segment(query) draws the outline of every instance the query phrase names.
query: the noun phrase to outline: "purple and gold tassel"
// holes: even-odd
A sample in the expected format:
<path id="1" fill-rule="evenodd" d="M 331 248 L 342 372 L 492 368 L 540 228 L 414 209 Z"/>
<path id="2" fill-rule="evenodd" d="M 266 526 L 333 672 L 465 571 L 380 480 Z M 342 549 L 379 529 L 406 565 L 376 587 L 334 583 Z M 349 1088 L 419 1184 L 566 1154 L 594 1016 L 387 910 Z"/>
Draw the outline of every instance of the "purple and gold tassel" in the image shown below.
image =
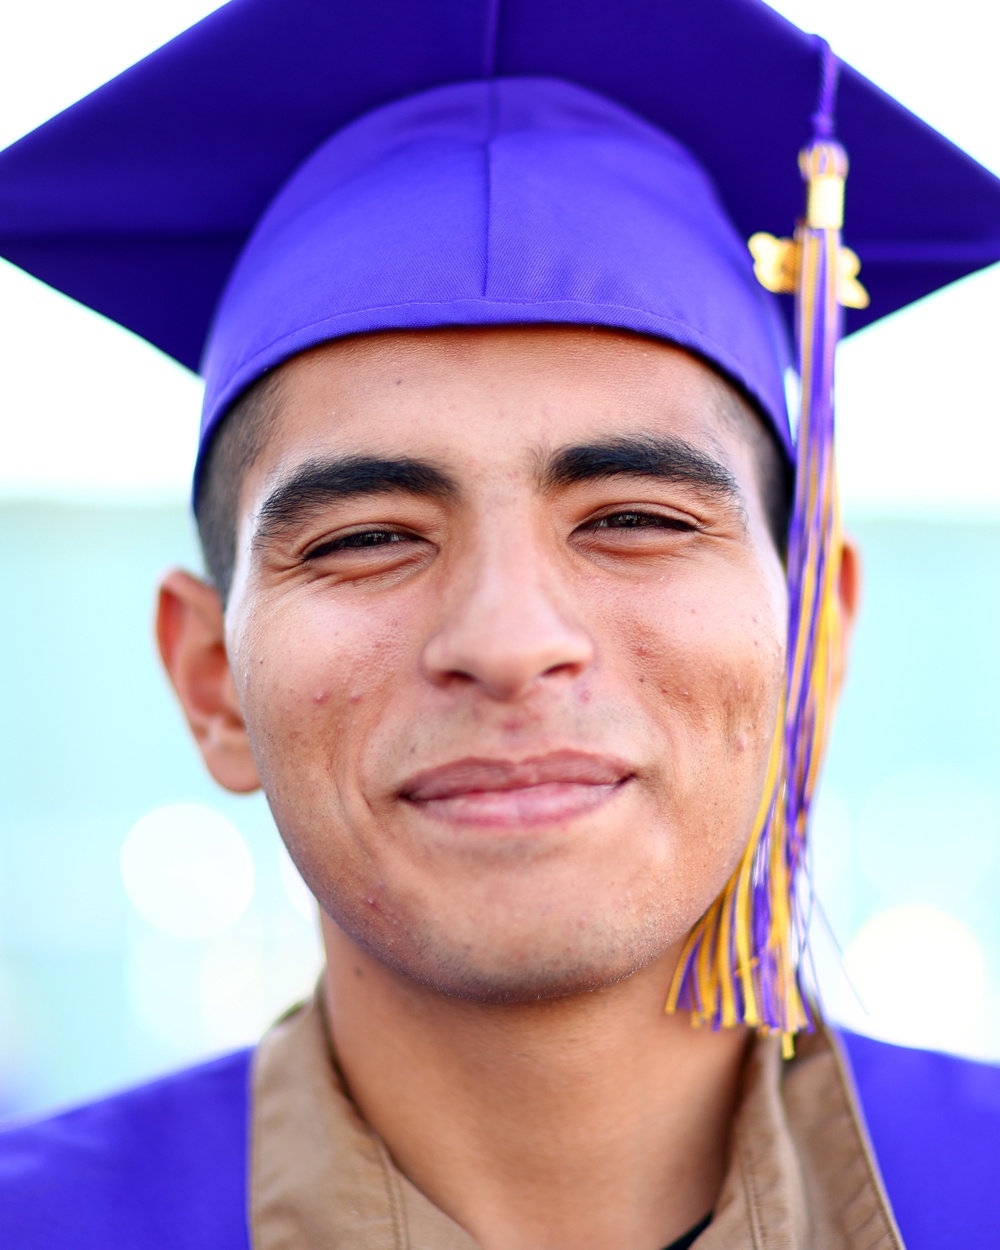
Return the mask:
<path id="1" fill-rule="evenodd" d="M 742 860 L 720 896 L 689 935 L 666 1003 L 667 1011 L 690 1010 L 695 1023 L 718 1028 L 746 1024 L 781 1036 L 785 1055 L 791 1055 L 794 1035 L 812 1023 L 798 974 L 807 928 L 797 904 L 796 875 L 804 862 L 810 811 L 827 738 L 841 655 L 841 621 L 837 594 L 840 536 L 834 460 L 834 360 L 841 329 L 841 306 L 864 307 L 869 299 L 858 281 L 859 258 L 840 243 L 847 162 L 845 150 L 832 137 L 837 62 L 825 43 L 822 47 L 822 84 L 812 140 L 800 154 L 799 165 L 807 188 L 806 209 L 792 240 L 759 234 L 749 240 L 758 278 L 768 290 L 795 294 L 798 365 L 801 386 L 795 497 L 788 552 L 789 621 L 785 692 L 775 729 L 761 804 Z"/>

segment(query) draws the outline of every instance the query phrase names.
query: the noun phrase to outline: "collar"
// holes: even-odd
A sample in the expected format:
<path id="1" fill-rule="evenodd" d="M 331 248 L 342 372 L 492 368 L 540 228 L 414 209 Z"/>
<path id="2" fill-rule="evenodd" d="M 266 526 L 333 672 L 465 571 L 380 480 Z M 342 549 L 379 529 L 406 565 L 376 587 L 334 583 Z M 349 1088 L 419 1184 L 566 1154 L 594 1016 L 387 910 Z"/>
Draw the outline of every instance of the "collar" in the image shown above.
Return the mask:
<path id="1" fill-rule="evenodd" d="M 253 1250 L 476 1250 L 476 1242 L 399 1173 L 379 1136 L 363 1121 L 347 1095 L 330 1048 L 319 1003 L 314 998 L 268 1031 L 256 1050 L 253 1075 L 251 1219 Z M 711 1225 L 694 1242 L 695 1250 L 904 1250 L 835 1036 L 822 1029 L 799 1040 L 794 1060 L 782 1061 L 778 1039 L 758 1038 L 750 1049 L 730 1137 L 728 1166 Z"/>

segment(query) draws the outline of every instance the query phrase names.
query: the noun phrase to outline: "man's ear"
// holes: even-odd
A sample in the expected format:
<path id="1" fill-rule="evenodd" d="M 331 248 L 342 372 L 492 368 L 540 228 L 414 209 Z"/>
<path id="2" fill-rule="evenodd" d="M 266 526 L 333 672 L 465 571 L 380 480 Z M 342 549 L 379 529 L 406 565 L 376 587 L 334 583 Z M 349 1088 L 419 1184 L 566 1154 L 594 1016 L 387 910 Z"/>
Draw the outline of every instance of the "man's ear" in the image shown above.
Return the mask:
<path id="1" fill-rule="evenodd" d="M 840 560 L 836 587 L 841 619 L 841 637 L 834 668 L 834 696 L 839 695 L 849 658 L 852 639 L 861 597 L 862 565 L 860 551 L 854 540 L 849 535 L 843 535 L 841 543 Z"/>
<path id="2" fill-rule="evenodd" d="M 223 605 L 216 589 L 188 573 L 176 569 L 165 576 L 160 586 L 156 617 L 156 630 L 161 658 L 207 767 L 215 780 L 230 791 L 245 793 L 258 789 L 260 785 L 225 647 Z"/>

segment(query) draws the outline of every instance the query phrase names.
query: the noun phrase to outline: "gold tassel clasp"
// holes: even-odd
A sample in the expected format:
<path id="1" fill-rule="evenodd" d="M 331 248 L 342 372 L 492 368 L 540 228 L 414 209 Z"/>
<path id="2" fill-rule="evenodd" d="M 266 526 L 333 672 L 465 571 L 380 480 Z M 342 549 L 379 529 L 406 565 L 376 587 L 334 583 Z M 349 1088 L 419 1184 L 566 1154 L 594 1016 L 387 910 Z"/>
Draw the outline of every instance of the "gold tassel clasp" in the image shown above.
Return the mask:
<path id="1" fill-rule="evenodd" d="M 843 148 L 833 141 L 812 143 L 799 154 L 800 171 L 807 186 L 806 211 L 801 226 L 809 230 L 840 231 L 843 223 L 844 193 L 848 162 Z M 762 232 L 753 235 L 747 243 L 754 259 L 754 273 L 766 290 L 781 294 L 795 294 L 798 285 L 801 257 L 800 238 L 779 238 Z M 857 309 L 866 308 L 871 300 L 858 278 L 861 266 L 857 254 L 849 248 L 840 245 L 837 252 L 837 298 L 841 306 Z"/>
<path id="2" fill-rule="evenodd" d="M 763 231 L 752 235 L 747 244 L 754 260 L 754 273 L 761 285 L 771 292 L 781 294 L 794 294 L 797 288 L 801 251 L 800 243 L 794 238 L 778 238 Z M 838 302 L 846 308 L 865 309 L 870 301 L 869 294 L 857 278 L 861 267 L 859 257 L 852 249 L 842 246 L 838 250 Z"/>

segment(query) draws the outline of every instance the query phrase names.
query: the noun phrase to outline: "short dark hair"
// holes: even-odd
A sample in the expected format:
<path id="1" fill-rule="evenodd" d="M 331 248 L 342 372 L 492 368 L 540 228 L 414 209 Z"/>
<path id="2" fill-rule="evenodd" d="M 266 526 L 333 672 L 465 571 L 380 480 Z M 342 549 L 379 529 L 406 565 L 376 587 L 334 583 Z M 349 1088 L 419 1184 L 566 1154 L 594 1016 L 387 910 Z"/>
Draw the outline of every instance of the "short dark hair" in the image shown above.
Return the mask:
<path id="1" fill-rule="evenodd" d="M 207 451 L 195 501 L 197 526 L 207 574 L 225 602 L 230 592 L 235 562 L 239 496 L 243 480 L 264 448 L 282 399 L 280 366 L 253 383 L 227 410 Z M 748 437 L 756 463 L 759 486 L 771 535 L 780 556 L 785 559 L 793 499 L 794 481 L 793 469 L 768 420 L 760 412 L 756 404 L 730 383 L 719 377 L 722 413 L 729 424 Z"/>
<path id="2" fill-rule="evenodd" d="M 761 495 L 771 536 L 783 563 L 786 561 L 795 490 L 795 472 L 786 450 L 780 443 L 769 422 L 755 412 L 755 430 L 752 436 L 757 465 Z"/>
<path id="3" fill-rule="evenodd" d="M 795 476 L 793 466 L 770 421 L 752 399 L 731 384 L 724 387 L 724 410 L 727 422 L 738 430 L 749 442 L 754 459 L 760 493 L 771 538 L 783 562 L 786 558 L 794 498 Z"/>
<path id="4" fill-rule="evenodd" d="M 235 563 L 240 491 L 245 477 L 264 448 L 279 405 L 281 382 L 279 370 L 273 370 L 260 378 L 241 394 L 225 413 L 206 451 L 194 504 L 197 527 L 207 574 L 225 602 L 230 592 Z"/>

